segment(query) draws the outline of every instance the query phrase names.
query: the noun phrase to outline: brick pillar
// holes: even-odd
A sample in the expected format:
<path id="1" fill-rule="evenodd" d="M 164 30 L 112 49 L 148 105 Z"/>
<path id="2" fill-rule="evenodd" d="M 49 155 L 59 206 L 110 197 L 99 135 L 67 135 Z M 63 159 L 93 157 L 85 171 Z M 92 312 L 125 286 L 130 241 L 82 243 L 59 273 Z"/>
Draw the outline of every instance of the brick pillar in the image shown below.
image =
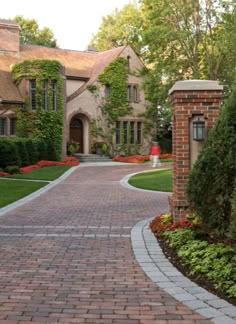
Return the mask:
<path id="1" fill-rule="evenodd" d="M 186 197 L 185 189 L 188 177 L 189 170 L 193 164 L 203 143 L 193 140 L 192 132 L 193 122 L 197 120 L 205 123 L 205 136 L 207 136 L 208 131 L 214 125 L 219 113 L 219 106 L 222 95 L 223 86 L 219 85 L 218 81 L 190 80 L 188 81 L 179 81 L 170 89 L 169 93 L 173 114 L 172 144 L 173 164 L 173 176 L 172 195 L 169 200 L 172 213 L 175 221 L 179 220 L 185 217 L 188 212 L 189 204 Z"/>

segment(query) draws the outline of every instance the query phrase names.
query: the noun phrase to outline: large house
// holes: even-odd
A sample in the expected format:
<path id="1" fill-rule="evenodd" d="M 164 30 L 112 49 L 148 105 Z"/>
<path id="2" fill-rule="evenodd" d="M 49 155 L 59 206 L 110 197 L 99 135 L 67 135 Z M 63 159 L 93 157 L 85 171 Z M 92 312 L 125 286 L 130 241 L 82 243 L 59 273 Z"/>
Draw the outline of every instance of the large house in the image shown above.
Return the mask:
<path id="1" fill-rule="evenodd" d="M 130 46 L 124 46 L 103 52 L 98 52 L 93 46 L 84 51 L 68 50 L 31 45 L 20 45 L 19 40 L 19 27 L 15 22 L 7 20 L 0 20 L 0 137 L 15 137 L 24 122 L 25 129 L 34 119 L 38 110 L 57 114 L 60 102 L 62 120 L 61 135 L 62 155 L 66 155 L 66 143 L 79 143 L 79 152 L 87 154 L 93 152 L 93 145 L 98 141 L 106 142 L 110 145 L 111 140 L 116 153 L 117 147 L 122 151 L 127 145 L 131 151 L 134 146 L 141 153 L 147 152 L 149 147 L 149 139 L 144 137 L 142 115 L 146 106 L 144 92 L 142 88 L 143 78 L 140 73 L 144 66 L 141 60 Z M 106 123 L 107 113 L 104 113 L 104 107 L 109 101 L 109 95 L 110 87 L 115 85 L 108 82 L 101 82 L 99 77 L 117 58 L 123 58 L 127 63 L 127 69 L 126 100 L 130 108 L 125 115 L 123 110 L 119 116 L 119 106 L 117 117 L 113 124 Z M 22 119 L 19 126 L 18 114 L 19 110 L 23 115 L 29 113 L 30 119 Z M 50 125 L 48 132 L 52 134 L 57 127 L 57 118 L 54 125 Z M 60 87 L 57 78 L 53 78 L 55 70 L 60 76 Z M 46 127 L 47 119 L 45 119 L 39 133 Z M 106 140 L 106 132 L 110 134 L 110 140 Z M 45 72 L 45 66 L 54 71 Z M 35 134 L 32 128 L 28 135 Z"/>

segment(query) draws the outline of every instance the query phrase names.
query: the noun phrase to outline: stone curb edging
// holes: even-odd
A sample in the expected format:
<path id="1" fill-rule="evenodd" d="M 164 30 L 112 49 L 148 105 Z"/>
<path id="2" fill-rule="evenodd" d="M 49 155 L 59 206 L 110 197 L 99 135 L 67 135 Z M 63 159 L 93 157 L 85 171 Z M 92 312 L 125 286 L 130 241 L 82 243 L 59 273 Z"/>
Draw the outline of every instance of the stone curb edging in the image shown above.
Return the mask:
<path id="1" fill-rule="evenodd" d="M 10 204 L 5 207 L 0 208 L 0 216 L 2 216 L 6 213 L 28 202 L 32 200 L 37 197 L 46 192 L 58 184 L 71 174 L 71 173 L 79 167 L 79 165 L 77 166 L 72 167 L 67 171 L 62 175 L 62 176 L 57 179 L 53 181 L 46 181 L 44 182 L 49 182 L 48 185 L 47 185 L 40 189 L 27 196 L 22 198 L 17 201 Z"/>
<path id="2" fill-rule="evenodd" d="M 145 274 L 161 288 L 176 299 L 191 309 L 215 323 L 220 324 L 224 323 L 229 324 L 236 324 L 236 307 L 206 290 L 190 280 L 177 270 L 165 256 L 154 235 L 148 228 L 148 223 L 152 218 L 139 222 L 131 229 L 131 240 L 134 253 L 136 259 Z"/>

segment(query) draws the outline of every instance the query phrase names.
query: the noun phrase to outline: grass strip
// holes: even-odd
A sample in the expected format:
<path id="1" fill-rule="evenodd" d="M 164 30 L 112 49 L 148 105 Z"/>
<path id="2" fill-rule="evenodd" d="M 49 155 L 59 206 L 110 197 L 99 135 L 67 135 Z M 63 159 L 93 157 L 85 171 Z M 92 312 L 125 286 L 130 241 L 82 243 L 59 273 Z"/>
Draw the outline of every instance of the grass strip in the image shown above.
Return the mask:
<path id="1" fill-rule="evenodd" d="M 41 188 L 48 184 L 48 182 L 41 182 L 21 181 L 10 181 L 6 179 L 2 178 L 0 178 L 0 207 L 3 207 L 24 197 Z"/>

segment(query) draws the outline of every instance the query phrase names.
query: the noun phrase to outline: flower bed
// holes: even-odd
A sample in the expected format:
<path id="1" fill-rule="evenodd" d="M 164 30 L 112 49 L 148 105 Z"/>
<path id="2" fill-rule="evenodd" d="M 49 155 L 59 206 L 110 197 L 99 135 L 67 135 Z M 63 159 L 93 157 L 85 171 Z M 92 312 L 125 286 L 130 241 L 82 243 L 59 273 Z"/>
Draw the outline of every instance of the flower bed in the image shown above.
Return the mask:
<path id="1" fill-rule="evenodd" d="M 150 155 L 134 155 L 132 156 L 117 156 L 113 158 L 113 161 L 120 162 L 137 163 L 143 163 L 150 160 Z M 160 159 L 165 159 L 172 158 L 172 155 L 170 154 L 161 154 L 160 157 Z"/>
<path id="2" fill-rule="evenodd" d="M 174 223 L 171 214 L 162 214 L 157 216 L 149 223 L 149 227 L 156 237 L 165 254 L 180 271 L 185 275 L 208 290 L 236 305 L 236 279 L 235 256 L 233 247 L 225 243 L 214 241 L 213 236 L 209 241 L 207 234 L 204 230 L 197 216 L 192 214 L 189 215 L 184 219 Z"/>
<path id="3" fill-rule="evenodd" d="M 38 162 L 35 164 L 20 168 L 20 173 L 24 174 L 29 172 L 35 169 L 44 167 L 53 166 L 58 166 L 56 165 L 63 166 L 74 166 L 79 165 L 79 160 L 74 157 L 66 157 L 64 160 L 60 161 L 54 161 L 42 160 Z M 0 172 L 0 176 L 8 176 L 9 174 L 10 173 L 4 172 Z"/>

